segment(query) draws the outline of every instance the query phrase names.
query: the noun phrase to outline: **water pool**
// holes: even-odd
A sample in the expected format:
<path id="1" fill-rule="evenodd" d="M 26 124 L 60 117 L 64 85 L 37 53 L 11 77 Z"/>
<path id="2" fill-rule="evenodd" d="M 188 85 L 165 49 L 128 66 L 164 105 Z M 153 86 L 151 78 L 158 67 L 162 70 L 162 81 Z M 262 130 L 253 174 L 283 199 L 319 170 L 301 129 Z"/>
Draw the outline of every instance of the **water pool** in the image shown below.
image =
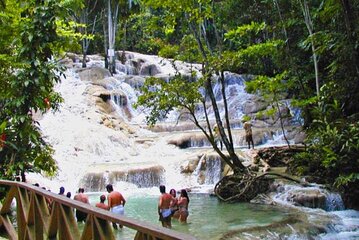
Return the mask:
<path id="1" fill-rule="evenodd" d="M 205 194 L 189 194 L 190 198 L 188 224 L 180 224 L 176 219 L 172 220 L 173 230 L 190 234 L 200 239 L 226 239 L 230 236 L 236 235 L 244 229 L 248 229 L 257 228 L 263 226 L 267 226 L 279 222 L 285 222 L 292 217 L 287 208 L 283 209 L 272 206 L 243 203 L 230 204 L 221 202 L 215 197 Z M 126 198 L 127 202 L 125 208 L 125 215 L 129 217 L 154 224 L 159 225 L 157 210 L 158 196 L 145 195 L 139 196 L 130 196 Z M 132 239 L 136 231 L 125 228 L 124 229 L 116 231 L 117 239 Z M 90 201 L 93 206 L 99 201 L 100 193 L 90 195 Z"/>

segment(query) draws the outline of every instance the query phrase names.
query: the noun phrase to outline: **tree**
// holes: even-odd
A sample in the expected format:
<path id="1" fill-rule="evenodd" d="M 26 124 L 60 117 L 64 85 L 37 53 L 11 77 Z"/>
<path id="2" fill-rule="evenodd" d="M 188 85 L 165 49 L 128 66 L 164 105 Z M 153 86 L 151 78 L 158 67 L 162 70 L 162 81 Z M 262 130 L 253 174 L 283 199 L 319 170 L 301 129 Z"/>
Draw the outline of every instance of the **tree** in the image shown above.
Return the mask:
<path id="1" fill-rule="evenodd" d="M 57 110 L 62 100 L 59 94 L 53 91 L 54 84 L 60 81 L 61 74 L 64 70 L 57 62 L 55 56 L 62 48 L 63 40 L 57 33 L 60 16 L 64 16 L 65 12 L 60 2 L 55 0 L 37 0 L 19 4 L 15 1 L 7 1 L 4 13 L 0 17 L 1 50 L 0 60 L 1 64 L 0 73 L 0 133 L 2 137 L 0 149 L 0 168 L 4 170 L 0 174 L 2 178 L 13 179 L 17 176 L 21 176 L 22 182 L 26 180 L 26 172 L 37 172 L 52 175 L 56 173 L 57 169 L 56 163 L 52 156 L 53 148 L 42 138 L 38 123 L 34 120 L 33 113 L 38 112 L 44 113 L 50 109 Z M 7 34 L 7 38 L 2 37 Z"/>
<path id="2" fill-rule="evenodd" d="M 200 59 L 202 64 L 201 75 L 196 75 L 195 71 L 190 78 L 177 73 L 175 77 L 167 82 L 163 80 L 153 78 L 147 79 L 143 88 L 144 93 L 139 98 L 138 105 L 142 105 L 151 109 L 148 119 L 149 123 L 153 124 L 159 119 L 163 117 L 171 110 L 177 108 L 186 110 L 194 123 L 203 133 L 212 145 L 214 149 L 223 160 L 227 164 L 232 168 L 234 175 L 223 178 L 216 186 L 215 192 L 223 199 L 247 201 L 263 190 L 268 186 L 264 179 L 264 175 L 258 176 L 248 168 L 243 165 L 234 148 L 226 91 L 225 71 L 236 69 L 243 73 L 252 69 L 258 69 L 273 75 L 281 69 L 275 68 L 276 61 L 279 56 L 278 51 L 283 44 L 280 40 L 260 35 L 265 25 L 253 23 L 239 27 L 228 34 L 222 34 L 224 30 L 217 26 L 216 21 L 214 2 L 210 1 L 202 1 L 198 3 L 184 0 L 174 4 L 170 1 L 147 0 L 146 3 L 153 8 L 161 8 L 166 15 L 166 29 L 175 29 L 180 24 L 187 24 L 189 31 L 182 34 L 191 35 L 197 45 L 199 56 L 186 55 L 186 49 L 182 50 L 179 57 L 187 56 L 191 59 Z M 221 88 L 221 98 L 223 102 L 224 116 L 221 117 L 213 86 L 217 80 Z M 219 132 L 227 153 L 221 151 L 214 142 L 213 124 L 217 124 Z M 208 39 L 209 34 L 206 27 L 208 22 L 212 25 L 216 42 Z M 198 109 L 204 109 L 204 126 L 199 120 Z M 208 113 L 209 109 L 214 113 L 215 119 L 209 119 Z M 221 43 L 230 42 L 229 48 Z M 201 108 L 197 105 L 201 103 Z"/>
<path id="3" fill-rule="evenodd" d="M 107 65 L 108 63 L 108 68 L 113 75 L 116 71 L 116 58 L 115 54 L 116 42 L 116 36 L 118 29 L 119 20 L 120 12 L 120 7 L 127 8 L 131 9 L 132 5 L 139 2 L 135 0 L 124 1 L 128 3 L 128 7 L 126 4 L 120 4 L 123 2 L 119 0 L 105 0 L 105 7 L 103 10 L 102 15 L 107 16 L 107 22 L 103 21 L 104 39 L 105 55 L 106 61 L 109 57 L 109 61 L 104 63 Z"/>
<path id="4" fill-rule="evenodd" d="M 81 35 L 81 39 L 82 61 L 82 67 L 86 69 L 86 60 L 90 43 L 93 38 L 96 28 L 96 26 L 100 20 L 101 16 L 99 8 L 98 0 L 95 1 L 85 0 L 80 2 L 74 2 L 71 7 L 72 16 L 78 24 L 78 29 Z"/>

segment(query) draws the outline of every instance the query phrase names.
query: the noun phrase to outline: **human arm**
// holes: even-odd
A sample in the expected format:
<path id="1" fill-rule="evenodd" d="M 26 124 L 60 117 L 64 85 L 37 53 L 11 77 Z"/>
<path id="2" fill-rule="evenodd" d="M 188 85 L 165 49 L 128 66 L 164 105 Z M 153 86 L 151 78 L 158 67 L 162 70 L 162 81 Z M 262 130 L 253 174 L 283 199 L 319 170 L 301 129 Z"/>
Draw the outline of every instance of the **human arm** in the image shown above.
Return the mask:
<path id="1" fill-rule="evenodd" d="M 122 205 L 125 206 L 126 201 L 124 197 L 121 195 L 122 200 L 121 201 Z"/>
<path id="2" fill-rule="evenodd" d="M 182 207 L 186 207 L 186 209 L 188 205 L 188 201 L 187 198 L 183 197 L 180 197 L 177 204 L 178 204 L 178 206 Z"/>
<path id="3" fill-rule="evenodd" d="M 160 196 L 158 204 L 158 214 L 160 215 L 161 214 L 162 204 L 162 196 Z"/>
<path id="4" fill-rule="evenodd" d="M 109 194 L 107 198 L 108 202 L 108 205 L 109 209 L 110 209 L 112 205 L 111 206 L 112 202 L 112 198 Z"/>

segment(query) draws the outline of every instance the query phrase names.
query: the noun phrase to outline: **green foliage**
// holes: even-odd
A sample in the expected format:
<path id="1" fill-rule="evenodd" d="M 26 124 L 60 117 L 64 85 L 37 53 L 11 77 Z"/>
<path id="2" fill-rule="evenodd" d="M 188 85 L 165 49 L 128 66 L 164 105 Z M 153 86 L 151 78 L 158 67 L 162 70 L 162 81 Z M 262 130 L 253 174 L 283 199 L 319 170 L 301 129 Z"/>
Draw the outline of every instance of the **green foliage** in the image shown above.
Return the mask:
<path id="1" fill-rule="evenodd" d="M 163 23 L 162 24 L 162 19 L 147 12 L 143 12 L 129 16 L 126 25 L 126 41 L 128 46 L 127 49 L 134 51 L 145 52 L 149 54 L 157 54 L 160 49 L 164 44 L 165 37 L 162 28 L 160 27 Z M 123 38 L 124 33 L 120 32 Z"/>
<path id="2" fill-rule="evenodd" d="M 251 119 L 251 117 L 247 115 L 244 115 L 242 118 L 242 122 L 250 121 Z"/>
<path id="3" fill-rule="evenodd" d="M 62 100 L 59 94 L 53 91 L 54 85 L 60 81 L 61 73 L 65 70 L 55 61 L 55 56 L 62 51 L 64 39 L 59 36 L 57 31 L 59 18 L 67 15 L 60 2 L 53 0 L 47 0 L 40 3 L 36 1 L 29 1 L 25 4 L 19 4 L 9 1 L 0 18 L 0 29 L 4 26 L 8 31 L 8 41 L 0 41 L 0 61 L 4 64 L 0 69 L 0 135 L 5 136 L 5 140 L 0 149 L 0 168 L 5 170 L 0 173 L 1 178 L 13 179 L 20 174 L 24 178 L 26 172 L 38 172 L 53 175 L 57 172 L 56 163 L 52 156 L 53 149 L 42 137 L 38 124 L 33 118 L 33 113 L 38 112 L 44 113 L 50 109 L 57 110 Z M 11 16 L 13 26 L 5 20 Z M 0 35 L 4 32 L 0 30 Z"/>
<path id="4" fill-rule="evenodd" d="M 192 81 L 182 76 L 181 74 L 177 73 L 174 78 L 167 81 L 163 79 L 151 77 L 146 79 L 144 85 L 141 89 L 143 93 L 139 96 L 138 101 L 135 106 L 137 108 L 141 106 L 150 109 L 150 112 L 146 118 L 148 124 L 153 125 L 160 119 L 165 118 L 169 111 L 176 109 L 179 110 L 186 109 L 193 117 L 196 112 L 198 102 L 202 101 L 202 96 L 199 90 L 202 83 L 201 81 Z"/>
<path id="5" fill-rule="evenodd" d="M 186 62 L 193 63 L 202 62 L 201 54 L 195 39 L 193 35 L 189 34 L 184 36 L 183 37 L 180 43 L 179 52 L 177 58 L 179 60 L 185 61 Z"/>
<path id="6" fill-rule="evenodd" d="M 359 168 L 359 122 L 348 119 L 342 116 L 340 107 L 336 101 L 329 103 L 322 103 L 316 109 L 321 116 L 315 121 L 310 130 L 307 141 L 309 145 L 308 151 L 306 157 L 311 161 L 303 161 L 303 156 L 299 156 L 298 158 L 301 164 L 309 166 L 306 172 L 301 173 L 304 174 L 308 174 L 319 175 L 324 182 L 330 184 L 334 183 L 337 188 L 347 185 L 351 182 L 358 182 Z"/>
<path id="7" fill-rule="evenodd" d="M 251 22 L 251 24 L 245 24 L 237 27 L 236 29 L 228 31 L 224 36 L 225 36 L 225 40 L 230 41 L 236 43 L 238 48 L 242 48 L 249 44 L 247 43 L 252 43 L 254 39 L 258 38 L 258 34 L 262 32 L 266 29 L 266 25 L 263 21 L 262 23 Z"/>
<path id="8" fill-rule="evenodd" d="M 158 54 L 160 56 L 166 58 L 173 58 L 178 55 L 179 47 L 176 45 L 164 45 L 160 50 Z"/>

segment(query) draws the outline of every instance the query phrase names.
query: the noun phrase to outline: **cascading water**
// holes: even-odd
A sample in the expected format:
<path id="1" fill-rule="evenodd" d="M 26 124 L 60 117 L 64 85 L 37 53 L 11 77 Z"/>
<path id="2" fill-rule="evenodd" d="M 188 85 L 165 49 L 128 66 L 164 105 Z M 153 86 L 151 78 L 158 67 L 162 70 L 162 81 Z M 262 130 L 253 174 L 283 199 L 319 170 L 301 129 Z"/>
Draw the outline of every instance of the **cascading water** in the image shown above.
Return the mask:
<path id="1" fill-rule="evenodd" d="M 105 87 L 94 86 L 91 81 L 79 78 L 78 73 L 81 69 L 81 63 L 75 63 L 67 72 L 67 76 L 57 88 L 65 100 L 59 112 L 46 114 L 39 120 L 46 140 L 52 144 L 55 150 L 54 157 L 57 161 L 60 169 L 58 176 L 51 180 L 31 174 L 29 179 L 40 183 L 55 192 L 61 186 L 65 186 L 66 191 L 75 191 L 82 185 L 89 191 L 103 191 L 106 184 L 111 183 L 128 197 L 134 202 L 143 200 L 134 196 L 151 196 L 149 200 L 156 205 L 159 184 L 165 184 L 169 188 L 181 189 L 186 188 L 191 189 L 192 206 L 203 207 L 202 203 L 206 202 L 213 207 L 207 210 L 208 214 L 213 213 L 213 219 L 209 220 L 201 215 L 197 217 L 194 211 L 191 216 L 199 225 L 193 222 L 193 227 L 177 226 L 177 228 L 195 234 L 199 231 L 206 233 L 200 239 L 211 232 L 213 239 L 219 239 L 226 232 L 236 231 L 243 226 L 252 226 L 261 225 L 260 221 L 251 224 L 239 218 L 232 219 L 233 206 L 226 208 L 224 204 L 220 207 L 210 199 L 198 199 L 194 192 L 208 192 L 213 190 L 214 185 L 222 175 L 223 165 L 218 157 L 213 157 L 209 143 L 195 127 L 187 122 L 176 123 L 179 113 L 175 111 L 171 112 L 168 118 L 153 129 L 147 129 L 144 123 L 147 109 L 133 109 L 132 104 L 136 101 L 145 76 L 136 75 L 141 72 L 148 75 L 158 71 L 160 76 L 168 78 L 173 73 L 172 64 L 160 57 L 130 53 L 125 65 L 118 64 L 118 74 L 112 77 L 116 81 L 107 81 Z M 241 118 L 246 115 L 267 107 L 257 97 L 244 92 L 244 77 L 234 74 L 226 73 L 226 92 L 231 115 L 236 148 L 245 148 Z M 266 126 L 266 119 L 254 119 L 254 135 L 256 144 L 273 144 L 282 145 L 285 143 L 279 128 Z M 343 208 L 337 195 L 329 194 L 323 196 L 319 192 L 317 205 L 330 212 L 330 217 Z M 293 203 L 287 192 L 292 192 L 283 186 L 283 191 L 273 197 L 277 205 L 295 205 L 301 211 L 308 208 L 299 207 L 300 199 Z M 347 225 L 337 222 L 348 218 L 358 222 L 359 217 L 356 211 L 348 217 L 343 213 L 333 221 L 334 235 L 348 230 Z M 210 222 L 224 218 L 227 226 L 222 226 L 224 232 L 217 233 L 216 226 L 209 227 Z M 104 104 L 115 106 L 115 112 L 104 114 L 94 106 Z M 88 67 L 103 67 L 102 60 L 94 56 L 89 56 Z M 329 214 L 323 210 L 319 214 L 304 210 L 310 216 L 320 216 L 321 220 Z M 215 92 L 221 107 L 220 85 L 215 85 Z M 97 96 L 111 91 L 111 98 L 105 101 Z M 359 224 L 351 225 L 355 236 L 359 235 Z M 149 61 L 152 70 L 146 70 L 139 65 Z M 273 213 L 268 213 L 269 222 L 278 220 Z M 181 66 L 180 69 L 186 73 L 190 66 Z M 245 211 L 253 205 L 245 205 L 246 207 L 238 211 Z M 295 230 L 289 230 L 289 238 L 294 235 Z M 255 214 L 249 211 L 248 216 L 249 220 Z M 121 118 L 120 123 L 116 125 L 115 118 Z M 314 187 L 313 191 L 319 191 L 320 187 Z M 277 229 L 272 231 L 272 236 L 276 235 Z M 220 106 L 220 112 L 223 117 L 224 111 Z M 208 115 L 213 121 L 213 112 Z M 184 171 L 187 167 L 192 171 Z M 177 144 L 167 144 L 174 141 Z M 236 222 L 235 226 L 229 223 Z M 200 111 L 199 116 L 204 114 Z M 327 239 L 328 235 L 322 237 Z M 260 210 L 265 213 L 265 209 Z"/>

